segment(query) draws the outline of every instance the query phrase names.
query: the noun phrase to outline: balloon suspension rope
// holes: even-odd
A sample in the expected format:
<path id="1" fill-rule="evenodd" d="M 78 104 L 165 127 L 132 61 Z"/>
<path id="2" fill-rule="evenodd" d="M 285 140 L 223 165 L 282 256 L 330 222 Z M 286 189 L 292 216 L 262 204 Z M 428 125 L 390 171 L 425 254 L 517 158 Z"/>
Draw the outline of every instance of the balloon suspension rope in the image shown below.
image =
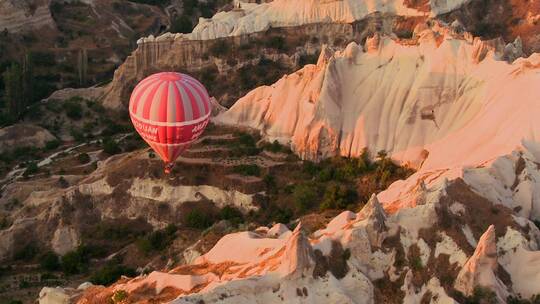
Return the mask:
<path id="1" fill-rule="evenodd" d="M 169 162 L 165 164 L 164 169 L 165 174 L 170 174 L 172 171 L 174 164 L 173 162 Z"/>

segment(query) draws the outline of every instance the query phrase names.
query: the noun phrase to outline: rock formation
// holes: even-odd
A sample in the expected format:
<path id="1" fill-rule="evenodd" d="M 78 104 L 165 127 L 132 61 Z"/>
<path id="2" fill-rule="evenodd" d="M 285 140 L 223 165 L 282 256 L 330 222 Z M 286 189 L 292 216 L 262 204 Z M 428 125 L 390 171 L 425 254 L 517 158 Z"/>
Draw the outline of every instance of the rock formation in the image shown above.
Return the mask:
<path id="1" fill-rule="evenodd" d="M 496 272 L 498 267 L 496 238 L 495 233 L 495 228 L 492 224 L 482 236 L 479 241 L 473 256 L 469 258 L 461 270 L 456 280 L 455 285 L 456 290 L 460 291 L 468 296 L 472 295 L 475 288 L 479 287 L 488 288 L 496 293 L 499 303 L 505 302 L 508 295 L 506 287 L 496 275 Z"/>
<path id="2" fill-rule="evenodd" d="M 0 2 L 0 31 L 6 30 L 10 32 L 27 32 L 45 27 L 55 28 L 56 26 L 49 9 L 50 0 L 8 0 Z"/>
<path id="3" fill-rule="evenodd" d="M 0 146 L 0 152 L 5 152 L 9 150 L 14 150 L 18 148 L 28 147 L 43 148 L 47 142 L 52 141 L 56 139 L 49 131 L 41 127 L 34 125 L 20 123 L 22 124 L 17 124 L 4 128 L 0 129 L 0 142 L 3 142 Z"/>

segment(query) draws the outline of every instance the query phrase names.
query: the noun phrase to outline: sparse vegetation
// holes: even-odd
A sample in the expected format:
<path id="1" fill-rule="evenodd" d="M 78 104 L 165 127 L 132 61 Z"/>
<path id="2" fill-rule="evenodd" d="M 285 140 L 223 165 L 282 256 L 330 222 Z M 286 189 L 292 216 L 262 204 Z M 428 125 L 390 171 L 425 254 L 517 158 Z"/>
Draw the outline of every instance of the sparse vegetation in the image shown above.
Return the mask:
<path id="1" fill-rule="evenodd" d="M 78 97 L 74 97 L 70 99 L 65 101 L 62 106 L 67 116 L 71 119 L 75 120 L 79 120 L 83 118 L 83 109 L 81 104 L 82 100 L 82 98 Z"/>
<path id="2" fill-rule="evenodd" d="M 187 227 L 198 229 L 205 229 L 209 227 L 213 224 L 214 220 L 210 215 L 202 211 L 202 210 L 195 209 L 191 211 L 186 215 L 184 220 Z"/>
<path id="3" fill-rule="evenodd" d="M 159 230 L 152 232 L 148 235 L 142 238 L 137 241 L 137 246 L 143 253 L 148 254 L 154 251 L 160 251 L 166 248 L 174 238 L 176 230 L 176 227 L 173 225 L 169 225 L 168 227 L 162 230 Z"/>
<path id="4" fill-rule="evenodd" d="M 239 174 L 247 176 L 259 176 L 261 173 L 260 167 L 255 164 L 244 164 L 236 166 L 233 168 L 233 172 Z"/>
<path id="5" fill-rule="evenodd" d="M 31 244 L 27 244 L 26 246 L 15 252 L 14 259 L 17 260 L 28 262 L 32 260 L 37 254 L 38 253 L 38 249 L 35 245 Z"/>
<path id="6" fill-rule="evenodd" d="M 104 285 L 106 286 L 111 284 L 118 280 L 122 275 L 132 277 L 137 274 L 135 270 L 122 264 L 118 264 L 118 261 L 113 260 L 93 273 L 90 278 L 90 282 L 97 285 Z"/>
<path id="7" fill-rule="evenodd" d="M 84 164 L 89 163 L 91 159 L 90 156 L 86 153 L 81 153 L 77 155 L 77 160 L 80 162 L 78 163 Z"/>
<path id="8" fill-rule="evenodd" d="M 237 208 L 229 206 L 224 206 L 220 211 L 218 217 L 223 220 L 227 220 L 236 225 L 242 222 L 243 222 L 243 214 Z"/>
<path id="9" fill-rule="evenodd" d="M 477 286 L 476 288 L 475 286 L 473 293 L 470 297 L 466 297 L 465 300 L 464 304 L 495 304 L 498 302 L 497 299 L 495 292 L 487 288 L 479 286 Z"/>
<path id="10" fill-rule="evenodd" d="M 114 303 L 120 303 L 126 299 L 127 299 L 128 295 L 126 291 L 122 290 L 118 290 L 116 291 L 115 291 L 112 297 L 113 304 Z"/>
<path id="11" fill-rule="evenodd" d="M 44 254 L 40 257 L 40 265 L 43 270 L 50 271 L 55 271 L 59 270 L 61 266 L 59 257 L 53 252 L 49 251 Z"/>
<path id="12" fill-rule="evenodd" d="M 103 139 L 103 151 L 108 154 L 111 155 L 117 154 L 121 152 L 121 150 L 117 143 L 114 139 L 107 137 Z"/>
<path id="13" fill-rule="evenodd" d="M 61 145 L 61 141 L 59 140 L 53 140 L 46 142 L 45 149 L 46 150 L 48 151 L 53 150 L 57 148 Z"/>

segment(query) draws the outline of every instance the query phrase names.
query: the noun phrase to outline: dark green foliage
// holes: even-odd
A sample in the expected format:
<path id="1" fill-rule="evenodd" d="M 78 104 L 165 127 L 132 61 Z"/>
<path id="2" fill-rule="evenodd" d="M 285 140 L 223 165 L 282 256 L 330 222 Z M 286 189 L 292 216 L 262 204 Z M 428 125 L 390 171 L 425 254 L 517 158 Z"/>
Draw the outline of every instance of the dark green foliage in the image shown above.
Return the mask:
<path id="1" fill-rule="evenodd" d="M 89 264 L 91 258 L 101 256 L 105 253 L 97 247 L 92 247 L 81 245 L 75 250 L 68 253 L 61 257 L 61 268 L 64 273 L 68 275 L 83 273 L 87 272 Z"/>
<path id="2" fill-rule="evenodd" d="M 21 249 L 16 252 L 15 251 L 14 258 L 15 260 L 19 260 L 27 262 L 32 260 L 37 254 L 38 252 L 38 248 L 33 244 L 28 244 Z"/>
<path id="3" fill-rule="evenodd" d="M 199 2 L 198 0 L 183 0 L 183 4 L 184 14 L 187 15 L 193 15 L 195 10 L 198 6 Z"/>
<path id="4" fill-rule="evenodd" d="M 80 129 L 72 128 L 70 131 L 70 135 L 72 136 L 75 141 L 79 142 L 83 142 L 85 139 L 84 133 L 79 130 Z"/>
<path id="5" fill-rule="evenodd" d="M 60 269 L 60 260 L 58 256 L 53 252 L 49 251 L 41 256 L 39 260 L 40 260 L 40 265 L 43 270 L 50 271 L 56 271 Z"/>
<path id="6" fill-rule="evenodd" d="M 173 20 L 170 28 L 170 32 L 173 33 L 191 33 L 193 29 L 193 24 L 191 20 L 188 16 L 184 15 L 183 15 Z"/>
<path id="7" fill-rule="evenodd" d="M 175 236 L 176 228 L 174 225 L 168 225 L 165 229 L 152 232 L 145 237 L 138 240 L 136 244 L 140 250 L 146 254 L 155 251 L 160 251 L 164 249 L 171 243 Z"/>
<path id="8" fill-rule="evenodd" d="M 330 182 L 326 187 L 320 207 L 322 209 L 342 209 L 346 208 L 357 200 L 358 196 L 355 190 L 347 186 L 347 185 L 334 182 Z"/>
<path id="9" fill-rule="evenodd" d="M 247 176 L 259 176 L 261 172 L 260 173 L 260 168 L 255 164 L 243 164 L 241 165 L 236 166 L 233 168 L 233 172 L 239 174 Z"/>
<path id="10" fill-rule="evenodd" d="M 276 188 L 277 185 L 275 176 L 270 174 L 268 174 L 263 177 L 263 181 L 265 184 L 267 188 L 268 192 L 273 192 L 277 189 Z"/>
<path id="11" fill-rule="evenodd" d="M 263 145 L 263 149 L 274 153 L 280 153 L 278 152 L 287 153 L 291 153 L 290 149 L 289 148 L 285 146 L 280 144 L 277 140 L 275 140 L 271 143 L 266 143 Z"/>
<path id="12" fill-rule="evenodd" d="M 71 119 L 76 120 L 80 120 L 83 116 L 83 109 L 81 103 L 82 99 L 78 98 L 72 98 L 68 100 L 66 100 L 63 104 L 63 108 L 67 116 Z"/>
<path id="13" fill-rule="evenodd" d="M 237 208 L 229 206 L 224 206 L 220 211 L 218 217 L 223 220 L 227 220 L 234 224 L 238 224 L 242 222 L 243 222 L 243 214 Z"/>
<path id="14" fill-rule="evenodd" d="M 315 183 L 311 182 L 307 182 L 305 183 L 298 184 L 294 187 L 293 194 L 293 198 L 295 206 L 300 212 L 306 211 L 317 205 L 319 194 L 319 189 Z"/>
<path id="15" fill-rule="evenodd" d="M 55 65 L 56 63 L 55 57 L 53 53 L 43 51 L 39 52 L 35 51 L 31 53 L 32 61 L 32 63 L 37 66 L 50 67 Z"/>
<path id="16" fill-rule="evenodd" d="M 90 282 L 96 285 L 103 285 L 107 286 L 115 282 L 123 275 L 130 277 L 134 277 L 137 274 L 135 270 L 129 267 L 120 264 L 116 264 L 114 261 L 107 264 L 93 273 L 90 278 Z"/>
<path id="17" fill-rule="evenodd" d="M 471 296 L 466 298 L 464 304 L 496 304 L 497 302 L 497 298 L 495 293 L 491 290 L 483 287 L 478 286 L 474 288 L 473 295 Z"/>
<path id="18" fill-rule="evenodd" d="M 108 154 L 111 155 L 117 154 L 121 152 L 121 150 L 115 140 L 108 137 L 103 139 L 103 151 Z"/>
<path id="19" fill-rule="evenodd" d="M 23 174 L 24 177 L 27 177 L 36 174 L 38 171 L 39 173 L 39 168 L 35 162 L 31 162 L 29 163 L 28 163 L 25 170 Z"/>
<path id="20" fill-rule="evenodd" d="M 103 122 L 105 123 L 105 128 L 101 133 L 102 136 L 110 136 L 124 132 L 125 132 L 129 131 L 128 127 L 124 125 L 121 125 L 109 119 L 107 119 Z"/>
<path id="21" fill-rule="evenodd" d="M 63 188 L 67 188 L 69 186 L 69 182 L 62 176 L 60 176 L 59 181 L 58 179 L 59 185 Z"/>
<path id="22" fill-rule="evenodd" d="M 79 153 L 77 157 L 78 161 L 82 164 L 86 164 L 86 163 L 90 162 L 91 158 L 90 157 L 87 153 Z"/>
<path id="23" fill-rule="evenodd" d="M 257 86 L 264 85 L 270 85 L 275 82 L 282 77 L 283 66 L 281 62 L 275 62 L 265 58 L 261 58 L 258 64 L 254 65 L 250 65 L 244 66 L 238 70 L 239 83 L 241 89 L 246 90 L 251 89 Z"/>
<path id="24" fill-rule="evenodd" d="M 49 150 L 47 151 L 53 150 L 57 148 L 61 145 L 61 141 L 59 140 L 50 140 L 52 141 L 47 141 L 45 146 L 45 150 Z"/>
<path id="25" fill-rule="evenodd" d="M 189 212 L 188 212 L 184 219 L 186 226 L 191 228 L 200 229 L 205 229 L 209 227 L 213 224 L 214 221 L 212 217 L 206 213 L 200 210 L 195 209 Z"/>
<path id="26" fill-rule="evenodd" d="M 507 304 L 540 304 L 540 294 L 536 295 L 533 295 L 529 300 L 525 299 L 520 298 L 522 297 L 509 296 L 507 299 Z"/>
<path id="27" fill-rule="evenodd" d="M 118 290 L 116 291 L 115 291 L 112 297 L 113 304 L 114 303 L 122 303 L 128 296 L 127 292 L 123 290 Z"/>
<path id="28" fill-rule="evenodd" d="M 10 227 L 11 225 L 11 224 L 8 218 L 4 216 L 0 218 L 0 230 L 2 230 Z"/>

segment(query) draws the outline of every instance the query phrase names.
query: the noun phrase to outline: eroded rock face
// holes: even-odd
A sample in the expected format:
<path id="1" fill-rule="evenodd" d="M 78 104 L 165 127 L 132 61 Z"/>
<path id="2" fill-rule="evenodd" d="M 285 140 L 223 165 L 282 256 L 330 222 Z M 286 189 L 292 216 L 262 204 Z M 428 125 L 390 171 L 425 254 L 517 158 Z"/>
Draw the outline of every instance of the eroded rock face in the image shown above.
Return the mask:
<path id="1" fill-rule="evenodd" d="M 527 72 L 523 66 L 536 66 L 538 59 L 535 55 L 509 64 L 501 59 L 504 55 L 504 45 L 501 40 L 483 41 L 450 31 L 444 26 L 435 24 L 430 28 L 418 30 L 417 37 L 409 42 L 376 36 L 367 40 L 365 50 L 353 42 L 343 52 L 338 51 L 329 59 L 320 60 L 318 65 L 309 65 L 297 72 L 284 77 L 270 87 L 259 87 L 242 98 L 228 111 L 214 119 L 219 123 L 244 126 L 259 129 L 267 139 L 289 143 L 296 152 L 304 158 L 315 160 L 334 155 L 359 156 L 366 147 L 373 154 L 381 150 L 389 151 L 396 160 L 427 171 L 466 165 L 474 165 L 488 159 L 511 152 L 524 138 L 536 140 L 527 129 L 540 130 L 536 120 L 522 119 L 517 126 L 515 120 L 501 114 L 500 108 L 506 108 L 523 117 L 529 117 L 529 108 L 536 108 L 536 99 L 522 93 L 524 87 L 533 87 L 539 80 L 532 71 Z M 479 134 L 469 141 L 467 133 L 495 128 L 493 120 L 519 133 Z M 520 95 L 520 106 L 516 108 L 513 99 Z M 504 84 L 504 94 L 494 94 L 499 91 Z M 327 58 L 328 51 L 324 50 L 321 57 Z M 382 89 L 373 91 L 374 86 Z"/>
<path id="2" fill-rule="evenodd" d="M 254 194 L 222 189 L 217 186 L 205 185 L 182 185 L 175 181 L 153 177 L 155 170 L 162 171 L 159 160 L 149 159 L 147 152 L 139 151 L 115 156 L 99 163 L 97 170 L 85 177 L 69 176 L 62 177 L 69 186 L 63 187 L 59 176 L 52 176 L 28 181 L 22 180 L 10 182 L 2 190 L 0 201 L 1 209 L 9 211 L 11 225 L 0 231 L 0 261 L 11 260 L 16 252 L 31 244 L 43 251 L 52 250 L 61 256 L 74 249 L 82 243 L 82 235 L 90 233 L 95 225 L 109 221 L 116 223 L 128 222 L 140 229 L 164 229 L 168 224 L 181 222 L 193 204 L 213 208 L 222 208 L 226 206 L 234 206 L 243 212 L 256 211 L 258 207 L 253 199 Z"/>
<path id="3" fill-rule="evenodd" d="M 77 248 L 80 242 L 79 238 L 78 233 L 74 228 L 60 225 L 55 231 L 51 242 L 51 246 L 54 252 L 59 255 L 62 256 L 71 251 Z"/>
<path id="4" fill-rule="evenodd" d="M 137 82 L 146 76 L 157 71 L 168 70 L 177 70 L 190 73 L 198 77 L 201 76 L 201 72 L 207 70 L 215 77 L 222 75 L 233 76 L 244 66 L 257 64 L 261 58 L 280 63 L 284 72 L 291 71 L 295 68 L 300 55 L 317 53 L 320 48 L 320 43 L 310 43 L 310 39 L 314 37 L 319 41 L 330 39 L 329 43 L 349 40 L 354 36 L 353 27 L 348 24 L 314 24 L 284 29 L 272 29 L 266 32 L 247 34 L 241 37 L 227 37 L 211 40 L 192 40 L 185 37 L 181 34 L 172 34 L 168 33 L 158 37 L 151 36 L 139 39 L 137 48 L 115 72 L 113 80 L 105 90 L 105 95 L 102 101 L 105 107 L 118 110 L 126 107 L 131 91 Z M 270 35 L 287 36 L 294 40 L 293 45 L 305 40 L 298 46 L 302 50 L 280 51 L 266 47 L 259 42 L 266 39 Z M 212 86 L 207 87 L 212 95 L 214 91 L 218 102 L 224 104 L 232 101 L 230 95 L 237 94 L 238 88 L 233 91 L 223 88 L 219 92 Z M 220 44 L 227 44 L 230 49 L 226 55 L 216 55 L 212 49 L 220 48 Z M 241 45 L 245 47 L 256 46 L 255 50 L 249 50 L 249 59 L 242 59 L 245 55 L 239 49 Z M 236 60 L 227 60 L 234 57 Z"/>
<path id="5" fill-rule="evenodd" d="M 465 264 L 459 274 L 454 285 L 456 289 L 468 296 L 472 295 L 476 287 L 481 287 L 488 288 L 496 293 L 500 303 L 504 303 L 508 296 L 508 292 L 505 286 L 500 279 L 496 276 L 498 266 L 496 236 L 495 235 L 495 228 L 492 224 L 482 236 L 479 241 L 474 253 Z"/>
<path id="6" fill-rule="evenodd" d="M 17 148 L 28 147 L 43 148 L 47 142 L 56 139 L 49 131 L 41 127 L 34 125 L 22 123 L 0 129 L 0 153 L 9 150 L 13 150 Z"/>
<path id="7" fill-rule="evenodd" d="M 55 24 L 50 12 L 49 7 L 51 0 L 7 0 L 0 3 L 0 31 L 6 29 L 10 32 L 27 32 L 46 27 L 55 28 Z"/>

